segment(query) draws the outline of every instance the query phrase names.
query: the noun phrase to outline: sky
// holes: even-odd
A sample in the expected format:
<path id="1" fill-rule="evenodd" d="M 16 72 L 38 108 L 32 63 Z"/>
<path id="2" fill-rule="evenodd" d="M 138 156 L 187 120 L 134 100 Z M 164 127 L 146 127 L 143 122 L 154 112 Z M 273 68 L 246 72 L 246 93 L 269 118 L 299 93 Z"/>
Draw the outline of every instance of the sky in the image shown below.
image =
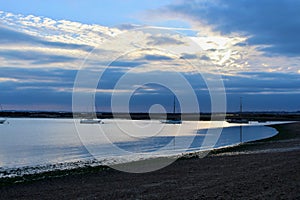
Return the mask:
<path id="1" fill-rule="evenodd" d="M 291 0 L 241 0 L 237 1 L 223 0 L 163 0 L 143 1 L 133 0 L 73 1 L 69 0 L 51 1 L 29 0 L 23 3 L 14 0 L 0 2 L 0 103 L 4 110 L 86 111 L 92 110 L 90 103 L 99 111 L 138 112 L 172 112 L 174 95 L 176 98 L 177 112 L 191 112 L 238 111 L 240 98 L 242 96 L 244 111 L 300 111 L 300 12 L 300 2 Z"/>

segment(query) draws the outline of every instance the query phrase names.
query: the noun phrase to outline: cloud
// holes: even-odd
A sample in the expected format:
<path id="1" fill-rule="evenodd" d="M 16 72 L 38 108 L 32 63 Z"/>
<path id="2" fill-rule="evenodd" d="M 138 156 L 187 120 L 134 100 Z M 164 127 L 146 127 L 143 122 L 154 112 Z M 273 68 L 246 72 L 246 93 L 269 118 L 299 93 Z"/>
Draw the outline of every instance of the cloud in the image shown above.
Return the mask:
<path id="1" fill-rule="evenodd" d="M 11 84 L 21 86 L 21 85 L 26 86 L 66 86 L 70 87 L 73 86 L 73 82 L 76 76 L 77 71 L 75 70 L 52 69 L 32 69 L 30 70 L 11 67 L 2 67 L 0 71 L 0 80 L 2 80 L 2 84 L 4 82 L 8 82 Z M 3 89 L 5 88 L 0 88 Z"/>
<path id="2" fill-rule="evenodd" d="M 117 27 L 121 30 L 132 30 L 137 28 L 141 26 L 138 25 L 130 24 L 122 24 Z"/>
<path id="3" fill-rule="evenodd" d="M 183 53 L 180 58 L 183 59 L 195 59 L 199 57 L 195 54 L 185 53 Z"/>
<path id="4" fill-rule="evenodd" d="M 158 46 L 167 45 L 181 45 L 185 44 L 184 42 L 179 39 L 181 38 L 173 38 L 170 34 L 167 38 L 167 36 L 150 36 L 147 38 L 148 42 L 146 43 L 149 45 L 160 45 Z"/>
<path id="5" fill-rule="evenodd" d="M 224 36 L 216 35 L 205 37 L 182 37 L 178 34 L 169 34 L 163 31 L 155 34 L 145 31 L 132 31 L 133 26 L 128 25 L 122 27 L 123 30 L 110 28 L 97 25 L 89 25 L 64 20 L 58 21 L 42 17 L 14 15 L 0 13 L 1 24 L 0 29 L 0 78 L 1 100 L 6 104 L 11 103 L 17 105 L 43 105 L 62 106 L 71 105 L 71 95 L 77 70 L 89 50 L 95 46 L 101 45 L 91 53 L 85 62 L 87 69 L 91 71 L 92 76 L 96 76 L 108 65 L 108 69 L 104 72 L 98 85 L 97 94 L 101 100 L 105 98 L 104 106 L 110 103 L 110 96 L 120 78 L 127 74 L 131 80 L 142 79 L 147 76 L 156 77 L 163 73 L 166 78 L 172 80 L 172 73 L 177 72 L 184 75 L 204 104 L 210 101 L 206 83 L 199 78 L 199 74 L 192 73 L 196 70 L 181 58 L 199 62 L 203 68 L 204 73 L 218 73 L 210 66 L 225 66 L 223 71 L 236 76 L 224 75 L 224 80 L 228 94 L 231 98 L 242 94 L 255 96 L 280 95 L 299 94 L 299 74 L 258 72 L 259 71 L 281 71 L 298 72 L 300 58 L 287 59 L 281 56 L 276 57 L 262 57 L 260 52 L 252 52 L 252 68 L 244 68 L 243 62 L 247 61 L 243 50 L 253 50 L 256 46 L 249 48 L 248 44 L 261 44 L 260 48 L 273 55 L 275 47 L 287 54 L 288 50 L 279 45 L 267 40 L 263 44 L 254 40 L 262 36 L 261 32 L 247 27 L 238 28 L 231 24 L 219 25 L 216 20 L 210 23 L 217 29 L 227 33 L 243 31 L 247 33 L 248 37 Z M 154 100 L 160 101 L 161 96 L 165 95 L 168 91 L 154 87 L 141 87 L 135 94 L 142 99 L 150 99 L 147 94 L 159 95 Z M 176 4 L 181 14 L 193 20 L 200 20 L 198 1 L 194 1 L 195 6 L 188 6 L 186 12 L 180 4 Z M 122 95 L 130 91 L 132 85 L 123 84 L 120 88 L 114 91 Z M 238 4 L 240 3 L 215 1 L 213 2 L 224 5 Z M 208 2 L 205 6 L 211 9 L 216 9 L 217 5 Z M 136 99 L 136 106 L 143 106 L 146 101 Z M 215 17 L 220 18 L 224 9 L 230 9 L 221 7 Z M 174 5 L 168 7 L 169 12 L 175 12 Z M 188 9 L 195 9 L 194 16 L 190 15 Z M 209 17 L 211 10 L 203 16 Z M 83 86 L 84 91 L 90 91 L 90 89 Z M 247 70 L 250 72 L 240 72 L 240 70 Z M 249 41 L 244 40 L 252 35 Z M 154 48 L 149 48 L 149 45 L 154 45 Z M 83 81 L 90 82 L 88 78 Z M 184 5 L 189 5 L 188 0 Z M 166 105 L 170 103 L 168 98 Z"/>
<path id="6" fill-rule="evenodd" d="M 113 36 L 116 34 L 120 33 L 120 30 L 114 28 L 110 28 L 98 25 L 92 24 L 93 25 L 70 21 L 66 20 L 54 20 L 49 18 L 30 15 L 26 16 L 18 14 L 14 14 L 0 11 L 0 17 L 2 24 L 2 26 L 6 26 L 33 36 L 37 36 L 51 42 L 58 42 L 76 44 L 83 44 L 93 46 L 104 40 Z"/>
<path id="7" fill-rule="evenodd" d="M 249 44 L 258 45 L 267 45 L 262 50 L 271 54 L 283 54 L 289 56 L 298 56 L 300 52 L 300 1 L 288 0 L 280 0 L 276 1 L 270 0 L 238 0 L 240 1 L 220 0 L 205 1 L 199 0 L 191 0 L 189 1 L 180 1 L 180 3 L 170 5 L 161 10 L 161 12 L 168 12 L 172 15 L 180 16 L 212 26 L 216 30 L 226 34 L 234 33 L 238 32 L 239 33 L 245 34 L 250 37 L 248 41 Z"/>
<path id="8" fill-rule="evenodd" d="M 207 55 L 199 55 L 195 54 L 183 53 L 180 58 L 181 59 L 188 59 L 186 60 L 194 59 L 198 59 L 204 61 L 209 61 L 212 59 Z"/>
<path id="9" fill-rule="evenodd" d="M 36 36 L 34 36 L 24 33 L 9 29 L 4 27 L 0 27 L 0 42 L 3 44 L 26 44 L 44 46 L 61 48 L 70 49 L 78 49 L 90 52 L 93 48 L 94 47 L 87 45 L 82 45 L 69 43 L 57 42 L 53 42 L 42 39 Z"/>
<path id="10" fill-rule="evenodd" d="M 79 66 L 78 59 L 82 62 L 89 53 L 106 38 L 111 37 L 112 33 L 118 32 L 118 30 L 100 26 L 98 25 L 89 25 L 76 22 L 72 22 L 64 20 L 57 21 L 48 18 L 32 16 L 32 15 L 26 16 L 13 14 L 4 12 L 0 12 L 1 25 L 0 26 L 0 66 L 10 66 L 22 68 L 38 68 L 42 67 L 53 68 L 78 69 L 80 65 Z M 105 52 L 107 55 L 109 50 L 99 48 L 96 50 L 100 53 Z M 93 61 L 91 59 L 86 62 Z"/>
<path id="11" fill-rule="evenodd" d="M 109 66 L 118 67 L 124 67 L 126 68 L 135 67 L 145 64 L 146 62 L 137 61 L 133 60 L 132 61 L 128 60 L 129 61 L 121 60 L 117 60 L 112 62 L 111 62 Z M 113 69 L 117 69 L 121 70 L 121 68 L 115 68 Z"/>
<path id="12" fill-rule="evenodd" d="M 279 73 L 257 72 L 242 72 L 232 76 L 223 76 L 226 89 L 227 93 L 244 94 L 290 94 L 300 94 L 300 74 L 283 73 Z"/>
<path id="13" fill-rule="evenodd" d="M 64 20 L 58 21 L 43 17 L 15 15 L 10 13 L 0 12 L 0 19 L 4 22 L 0 28 L 0 62 L 2 66 L 15 66 L 29 68 L 49 67 L 78 68 L 78 63 L 74 62 L 80 59 L 84 60 L 85 56 L 90 55 L 85 61 L 85 63 L 98 68 L 103 62 L 105 67 L 109 62 L 111 66 L 124 67 L 133 67 L 152 62 L 173 59 L 167 55 L 162 54 L 158 55 L 148 55 L 147 51 L 151 53 L 155 50 L 147 49 L 148 44 L 165 46 L 166 45 L 179 46 L 185 44 L 178 35 L 163 34 L 149 35 L 150 34 L 142 31 L 133 31 L 139 41 L 133 43 L 129 37 L 122 38 L 122 30 L 96 25 L 90 25 Z M 111 61 L 117 58 L 125 52 L 142 46 L 144 51 L 137 51 L 130 54 L 129 61 L 114 61 L 112 64 Z M 133 26 L 123 26 L 126 30 L 130 30 Z M 92 54 L 88 54 L 91 50 Z"/>
<path id="14" fill-rule="evenodd" d="M 2 44 L 19 43 L 30 43 L 29 41 L 36 43 L 38 43 L 39 42 L 37 38 L 34 37 L 27 34 L 26 34 L 16 31 L 8 29 L 9 28 L 0 27 L 0 41 Z"/>
<path id="15" fill-rule="evenodd" d="M 162 55 L 152 55 L 148 54 L 150 55 L 146 55 L 140 59 L 144 59 L 150 61 L 157 61 L 168 60 L 172 60 L 174 59 L 168 56 Z"/>
<path id="16" fill-rule="evenodd" d="M 30 109 L 35 110 L 39 109 L 44 110 L 52 110 L 57 108 L 59 110 L 69 110 L 71 105 L 73 84 L 76 76 L 77 70 L 49 69 L 26 69 L 10 67 L 1 67 L 0 73 L 0 77 L 1 103 L 5 105 L 4 108 L 7 109 Z"/>
<path id="17" fill-rule="evenodd" d="M 30 61 L 32 65 L 33 64 L 44 64 L 63 63 L 67 63 L 72 61 L 76 61 L 77 59 L 78 58 L 74 57 L 59 55 L 53 55 L 40 52 L 32 51 L 25 51 L 9 50 L 1 51 L 0 49 L 0 57 L 10 60 L 14 60 L 15 63 L 17 60 L 22 61 Z"/>

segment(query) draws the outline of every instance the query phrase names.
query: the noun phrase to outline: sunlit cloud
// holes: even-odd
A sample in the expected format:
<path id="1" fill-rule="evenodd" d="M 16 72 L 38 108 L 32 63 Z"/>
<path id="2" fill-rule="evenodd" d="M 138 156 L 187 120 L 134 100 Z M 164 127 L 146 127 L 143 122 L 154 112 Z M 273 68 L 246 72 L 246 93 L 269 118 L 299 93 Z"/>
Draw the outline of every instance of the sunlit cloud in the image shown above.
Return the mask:
<path id="1" fill-rule="evenodd" d="M 5 78 L 0 77 L 0 82 L 20 82 L 20 80 L 15 78 L 11 78 L 3 77 Z"/>
<path id="2" fill-rule="evenodd" d="M 186 1 L 180 0 L 155 10 L 148 10 L 148 19 L 155 22 L 163 20 L 175 20 L 187 22 L 194 30 L 198 30 L 197 37 L 192 38 L 210 55 L 212 62 L 220 67 L 225 74 L 231 73 L 232 74 L 240 71 L 291 72 L 297 73 L 299 68 L 299 34 L 299 12 L 297 11 L 298 3 L 281 0 L 275 3 L 269 0 L 259 1 L 226 1 L 224 2 L 216 0 L 208 1 L 196 0 Z M 273 11 L 281 11 L 281 15 Z"/>

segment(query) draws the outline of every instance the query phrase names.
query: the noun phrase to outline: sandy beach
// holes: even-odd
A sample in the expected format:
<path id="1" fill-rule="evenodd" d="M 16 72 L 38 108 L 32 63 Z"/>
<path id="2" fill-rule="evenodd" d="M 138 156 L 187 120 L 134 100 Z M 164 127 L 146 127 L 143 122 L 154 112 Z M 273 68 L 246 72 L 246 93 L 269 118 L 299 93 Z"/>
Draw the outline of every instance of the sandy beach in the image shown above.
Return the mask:
<path id="1" fill-rule="evenodd" d="M 237 147 L 215 151 L 205 158 L 200 159 L 196 157 L 178 160 L 166 168 L 154 172 L 142 174 L 133 174 L 121 172 L 112 169 L 100 170 L 95 170 L 84 173 L 72 173 L 57 177 L 49 177 L 38 180 L 6 185 L 0 187 L 0 199 L 246 199 L 300 199 L 300 122 L 290 124 L 272 126 L 281 132 L 278 135 L 271 139 L 248 143 Z"/>

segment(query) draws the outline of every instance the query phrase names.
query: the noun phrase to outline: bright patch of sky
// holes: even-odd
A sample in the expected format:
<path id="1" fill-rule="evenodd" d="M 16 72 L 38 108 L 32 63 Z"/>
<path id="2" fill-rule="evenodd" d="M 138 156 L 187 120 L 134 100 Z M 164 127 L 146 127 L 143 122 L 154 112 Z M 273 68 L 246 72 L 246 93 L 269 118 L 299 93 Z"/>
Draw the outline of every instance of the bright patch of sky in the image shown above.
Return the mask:
<path id="1" fill-rule="evenodd" d="M 0 6 L 1 10 L 18 14 L 48 17 L 54 20 L 65 20 L 78 22 L 88 24 L 98 24 L 111 27 L 123 24 L 143 24 L 144 11 L 150 9 L 157 9 L 172 2 L 171 0 L 153 0 L 149 1 L 125 0 L 119 0 L 115 1 L 107 0 L 93 0 L 83 1 L 61 0 L 46 0 L 42 1 L 38 0 L 30 0 L 22 3 L 16 0 L 10 1 L 1 1 Z"/>

